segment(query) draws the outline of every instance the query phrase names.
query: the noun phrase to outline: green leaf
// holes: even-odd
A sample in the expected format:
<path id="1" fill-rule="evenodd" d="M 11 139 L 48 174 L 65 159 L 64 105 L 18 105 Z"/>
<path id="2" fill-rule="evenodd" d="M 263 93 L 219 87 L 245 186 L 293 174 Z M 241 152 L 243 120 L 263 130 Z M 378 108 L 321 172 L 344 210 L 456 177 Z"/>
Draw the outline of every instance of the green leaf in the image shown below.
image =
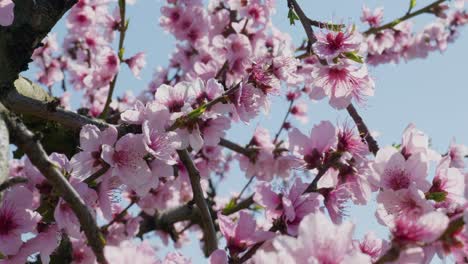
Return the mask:
<path id="1" fill-rule="evenodd" d="M 194 120 L 201 116 L 206 110 L 206 105 L 203 105 L 190 112 L 187 116 L 188 119 L 190 120 Z"/>
<path id="2" fill-rule="evenodd" d="M 415 0 L 410 0 L 410 5 L 409 10 L 411 11 L 415 6 L 417 1 Z"/>
<path id="3" fill-rule="evenodd" d="M 426 193 L 426 199 L 431 200 L 435 200 L 433 201 L 440 202 L 445 201 L 447 194 L 446 192 L 429 192 L 431 193 Z"/>
<path id="4" fill-rule="evenodd" d="M 288 13 L 288 17 L 290 24 L 291 25 L 295 25 L 295 20 L 299 20 L 299 18 L 292 8 L 290 8 Z"/>
<path id="5" fill-rule="evenodd" d="M 227 213 L 231 211 L 236 205 L 236 199 L 234 198 L 233 197 L 225 207 L 223 210 L 223 213 Z"/>
<path id="6" fill-rule="evenodd" d="M 364 63 L 364 62 L 362 57 L 356 54 L 356 52 L 345 52 L 344 54 L 346 58 L 347 58 L 358 63 Z"/>

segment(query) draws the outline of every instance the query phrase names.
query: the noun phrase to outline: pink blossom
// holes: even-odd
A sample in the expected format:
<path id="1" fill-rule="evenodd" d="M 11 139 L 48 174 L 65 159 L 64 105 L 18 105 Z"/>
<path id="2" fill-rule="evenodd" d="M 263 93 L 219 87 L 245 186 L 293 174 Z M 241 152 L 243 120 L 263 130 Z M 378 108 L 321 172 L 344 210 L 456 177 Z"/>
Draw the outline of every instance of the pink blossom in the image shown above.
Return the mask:
<path id="1" fill-rule="evenodd" d="M 386 29 L 370 35 L 367 38 L 368 49 L 369 53 L 376 54 L 381 54 L 385 51 L 383 50 L 389 49 L 393 46 L 395 41 L 393 31 L 391 30 Z"/>
<path id="2" fill-rule="evenodd" d="M 378 221 L 382 224 L 389 226 L 393 226 L 395 222 L 395 219 L 401 216 L 407 218 L 416 219 L 429 212 L 434 210 L 433 205 L 428 201 L 427 201 L 423 192 L 416 189 L 412 184 L 408 189 L 394 190 L 385 190 L 379 193 L 377 197 L 378 206 L 376 214 Z"/>
<path id="3" fill-rule="evenodd" d="M 111 166 L 111 170 L 112 176 L 117 176 L 129 189 L 134 190 L 137 194 L 141 196 L 147 193 L 152 188 L 157 187 L 159 181 L 158 178 L 154 177 L 145 159 L 144 158 L 147 153 L 143 141 L 142 135 L 128 134 L 118 140 L 115 146 L 115 148 L 109 145 L 103 145 L 102 148 L 101 158 Z"/>
<path id="4" fill-rule="evenodd" d="M 400 217 L 396 220 L 395 226 L 392 231 L 395 240 L 404 243 L 413 243 L 417 242 L 430 243 L 434 241 L 440 237 L 447 227 L 449 223 L 449 219 L 446 215 L 442 213 L 437 211 L 433 211 L 425 214 L 420 217 L 416 219 L 411 219 L 404 216 Z"/>
<path id="5" fill-rule="evenodd" d="M 358 34 L 351 26 L 345 32 L 339 31 L 338 32 L 332 31 L 319 31 L 315 34 L 318 41 L 314 43 L 313 48 L 315 52 L 320 58 L 325 59 L 330 62 L 337 57 L 342 53 L 358 51 L 360 46 L 361 40 Z"/>
<path id="6" fill-rule="evenodd" d="M 212 264 L 228 264 L 228 258 L 226 253 L 227 252 L 221 249 L 217 249 L 210 255 L 209 259 L 209 263 Z"/>
<path id="7" fill-rule="evenodd" d="M 82 151 L 74 155 L 70 161 L 71 172 L 74 177 L 84 180 L 103 167 L 104 163 L 101 159 L 101 154 L 103 145 L 114 145 L 117 139 L 117 130 L 114 126 L 110 126 L 102 131 L 97 127 L 93 125 L 84 125 L 80 132 L 80 148 Z"/>
<path id="8" fill-rule="evenodd" d="M 35 230 L 37 224 L 41 219 L 40 214 L 31 210 L 33 197 L 31 191 L 21 185 L 10 189 L 5 193 L 0 209 L 0 252 L 6 255 L 15 255 L 19 251 L 22 244 L 22 235 Z"/>
<path id="9" fill-rule="evenodd" d="M 299 230 L 297 238 L 282 235 L 275 238 L 272 243 L 275 251 L 271 257 L 285 259 L 288 254 L 288 258 L 292 259 L 294 263 L 302 264 L 311 263 L 331 263 L 336 264 L 343 263 L 371 263 L 370 257 L 355 249 L 352 245 L 352 234 L 354 230 L 354 225 L 349 222 L 346 222 L 340 225 L 335 225 L 329 221 L 323 213 L 319 212 L 310 214 L 304 218 L 299 226 Z"/>
<path id="10" fill-rule="evenodd" d="M 66 203 L 61 197 L 54 211 L 54 219 L 56 220 L 57 226 L 60 230 L 64 230 L 69 236 L 76 238 L 80 238 L 80 223 L 75 213 L 67 202 Z M 95 213 L 93 209 L 96 205 L 98 198 L 97 193 L 93 189 L 89 188 L 87 184 L 79 181 L 75 178 L 71 178 L 70 182 L 76 191 L 78 193 L 90 210 L 91 213 Z"/>
<path id="11" fill-rule="evenodd" d="M 346 108 L 350 104 L 352 99 L 356 100 L 359 103 L 363 103 L 367 96 L 372 96 L 374 93 L 374 81 L 369 77 L 367 69 L 364 65 L 357 67 L 347 63 L 343 63 L 338 65 L 328 66 L 321 66 L 316 68 L 312 73 L 313 83 L 312 91 L 309 95 L 311 99 L 319 100 L 327 96 L 330 98 L 330 105 L 335 108 L 340 109 Z"/>
<path id="12" fill-rule="evenodd" d="M 304 135 L 296 128 L 292 129 L 289 133 L 289 144 L 290 150 L 299 154 L 303 156 L 303 160 L 307 163 L 308 168 L 312 169 L 317 167 L 323 160 L 323 154 L 336 147 L 337 139 L 336 134 L 336 130 L 332 123 L 328 121 L 322 121 L 322 122 L 314 126 L 309 136 Z"/>
<path id="13" fill-rule="evenodd" d="M 241 83 L 239 88 L 233 96 L 232 100 L 235 106 L 235 117 L 247 123 L 253 118 L 257 116 L 262 108 L 267 110 L 268 106 L 268 102 L 265 95 L 262 90 L 255 87 L 251 84 L 243 84 Z"/>
<path id="14" fill-rule="evenodd" d="M 124 62 L 127 63 L 127 64 L 134 75 L 135 77 L 139 78 L 141 70 L 146 66 L 146 57 L 145 53 L 141 52 L 140 52 L 135 55 L 125 60 Z"/>
<path id="15" fill-rule="evenodd" d="M 156 264 L 160 263 L 156 258 L 156 253 L 152 247 L 146 242 L 144 242 L 138 245 L 135 244 L 129 240 L 121 242 L 119 246 L 113 246 L 107 245 L 104 249 L 104 254 L 106 259 L 109 263 L 118 264 L 138 263 L 145 264 Z"/>
<path id="16" fill-rule="evenodd" d="M 272 191 L 270 183 L 263 182 L 257 185 L 254 200 L 256 202 L 266 209 L 266 213 L 270 221 L 281 221 L 286 225 L 287 233 L 293 236 L 297 235 L 299 223 L 307 214 L 318 211 L 323 198 L 320 194 L 314 193 L 309 193 L 303 194 L 309 185 L 302 182 L 301 178 L 297 178 L 288 191 L 284 191 L 278 194 Z"/>
<path id="17" fill-rule="evenodd" d="M 152 155 L 156 158 L 170 165 L 174 165 L 176 162 L 173 156 L 175 154 L 175 150 L 181 147 L 181 143 L 178 135 L 174 132 L 167 132 L 162 129 L 158 129 L 158 123 L 160 124 L 159 120 L 155 122 L 151 121 L 145 121 L 142 126 L 143 134 L 143 138 L 145 146 L 146 151 Z"/>
<path id="18" fill-rule="evenodd" d="M 14 8 L 15 4 L 14 3 L 12 0 L 1 0 L 0 3 L 0 26 L 6 27 L 12 24 L 14 19 Z"/>
<path id="19" fill-rule="evenodd" d="M 189 90 L 193 83 L 187 82 L 180 82 L 173 87 L 166 85 L 161 85 L 157 90 L 155 94 L 155 101 L 160 104 L 166 106 L 168 110 L 172 113 L 183 112 L 189 111 L 191 107 L 190 106 L 194 100 L 191 96 Z"/>
<path id="20" fill-rule="evenodd" d="M 40 257 L 41 263 L 48 264 L 50 261 L 50 257 L 51 255 L 59 245 L 61 237 L 61 235 L 56 225 L 51 225 L 46 227 L 34 237 L 25 242 L 21 247 L 16 255 L 9 257 L 5 260 L 0 260 L 0 263 L 7 264 L 26 263 L 28 258 L 29 257 L 38 252 L 40 253 Z"/>
<path id="21" fill-rule="evenodd" d="M 191 264 L 192 262 L 187 258 L 181 254 L 177 252 L 172 252 L 167 254 L 162 264 Z"/>
<path id="22" fill-rule="evenodd" d="M 362 22 L 366 22 L 368 23 L 370 27 L 376 27 L 380 26 L 381 22 L 382 22 L 384 13 L 383 14 L 383 9 L 382 7 L 374 9 L 373 13 L 367 6 L 363 6 L 362 10 L 363 14 L 362 13 L 361 20 Z"/>
<path id="23" fill-rule="evenodd" d="M 468 147 L 464 145 L 458 144 L 457 145 L 454 139 L 453 139 L 450 145 L 449 149 L 448 154 L 450 158 L 450 163 L 449 167 L 452 167 L 461 169 L 465 168 L 465 162 L 464 160 L 466 155 L 467 157 L 468 153 Z"/>
<path id="24" fill-rule="evenodd" d="M 426 156 L 420 153 L 413 155 L 406 160 L 402 154 L 393 147 L 386 147 L 380 149 L 372 165 L 373 171 L 372 176 L 370 179 L 374 185 L 387 189 L 397 190 L 409 188 L 414 183 L 420 190 L 429 190 L 429 184 L 426 179 L 428 168 L 428 161 Z"/>
<path id="25" fill-rule="evenodd" d="M 227 247 L 231 254 L 236 254 L 240 253 L 244 251 L 251 246 L 259 242 L 271 239 L 275 234 L 271 232 L 258 230 L 256 223 L 253 217 L 249 214 L 243 211 L 240 211 L 239 216 L 237 223 L 233 222 L 228 216 L 225 216 L 218 212 L 218 217 L 220 229 L 221 232 L 227 241 Z"/>
<path id="26" fill-rule="evenodd" d="M 363 253 L 370 256 L 373 262 L 376 262 L 383 253 L 385 253 L 389 248 L 388 242 L 377 237 L 375 233 L 373 232 L 368 232 L 364 237 L 362 241 L 356 241 L 358 245 L 357 246 L 360 250 Z"/>
<path id="27" fill-rule="evenodd" d="M 431 188 L 429 189 L 428 196 L 431 197 L 431 194 L 437 196 L 433 199 L 439 202 L 436 206 L 446 208 L 450 212 L 454 212 L 458 207 L 463 205 L 466 203 L 466 199 L 464 195 L 465 187 L 465 178 L 462 172 L 458 168 L 449 168 L 450 162 L 450 158 L 445 156 L 438 165 L 436 169 L 436 173 L 434 179 L 433 179 Z"/>
<path id="28" fill-rule="evenodd" d="M 420 153 L 424 154 L 431 160 L 439 160 L 441 155 L 437 153 L 429 148 L 429 137 L 423 132 L 417 129 L 415 125 L 411 123 L 407 127 L 403 133 L 401 147 L 401 151 L 403 155 L 407 158 L 414 154 Z"/>

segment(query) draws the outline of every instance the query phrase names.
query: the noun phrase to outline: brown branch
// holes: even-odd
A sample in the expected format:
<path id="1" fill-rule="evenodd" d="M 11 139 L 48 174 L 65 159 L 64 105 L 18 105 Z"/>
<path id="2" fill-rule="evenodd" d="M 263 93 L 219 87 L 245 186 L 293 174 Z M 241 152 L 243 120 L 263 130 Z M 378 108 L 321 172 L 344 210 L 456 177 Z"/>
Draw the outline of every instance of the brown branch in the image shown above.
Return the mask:
<path id="1" fill-rule="evenodd" d="M 189 204 L 182 205 L 177 207 L 168 209 L 161 212 L 157 212 L 153 217 L 143 212 L 139 215 L 144 219 L 140 224 L 140 229 L 138 235 L 140 237 L 149 232 L 156 230 L 161 230 L 169 232 L 173 225 L 178 222 L 184 221 L 199 222 L 200 217 L 200 213 L 199 209 L 195 206 L 189 203 Z"/>
<path id="2" fill-rule="evenodd" d="M 34 99 L 23 95 L 12 89 L 5 98 L 0 99 L 4 105 L 12 111 L 19 114 L 29 115 L 44 120 L 57 122 L 65 127 L 77 132 L 81 129 L 81 127 L 87 124 L 91 124 L 95 125 L 101 129 L 108 127 L 109 125 L 103 122 L 77 114 L 77 113 L 57 107 L 51 107 L 50 102 Z"/>
<path id="3" fill-rule="evenodd" d="M 254 148 L 247 148 L 243 147 L 238 144 L 224 138 L 221 138 L 219 144 L 219 145 L 238 153 L 244 155 L 249 158 L 251 159 L 255 157 L 256 151 Z"/>
<path id="4" fill-rule="evenodd" d="M 370 152 L 371 151 L 375 156 L 379 150 L 379 148 L 378 144 L 371 134 L 363 120 L 355 108 L 351 103 L 346 109 L 352 118 L 356 125 L 360 134 L 361 138 L 365 140 L 367 143 Z"/>
<path id="5" fill-rule="evenodd" d="M 119 36 L 118 53 L 119 62 L 120 64 L 123 60 L 124 46 L 123 48 L 127 28 L 128 26 L 126 19 L 126 0 L 119 0 L 118 2 L 121 22 L 120 20 L 119 30 L 120 34 Z M 109 111 L 110 105 L 112 101 L 112 98 L 118 76 L 118 72 L 117 72 L 111 82 L 109 86 L 109 89 L 105 105 L 101 114 L 100 117 L 104 119 L 106 118 Z"/>
<path id="6" fill-rule="evenodd" d="M 4 93 L 11 89 L 13 81 L 17 79 L 18 75 L 21 71 L 27 70 L 32 53 L 42 40 L 59 20 L 77 1 L 75 0 L 38 0 L 34 1 L 24 0 L 16 0 L 15 3 L 13 24 L 7 27 L 0 27 L 0 92 Z"/>
<path id="7" fill-rule="evenodd" d="M 1 184 L 0 185 L 0 193 L 11 187 L 12 187 L 15 185 L 23 183 L 25 183 L 29 180 L 27 178 L 19 177 L 13 177 L 15 178 L 10 178 L 10 179 L 6 181 Z"/>
<path id="8" fill-rule="evenodd" d="M 309 43 L 308 44 L 308 50 L 310 50 L 312 46 L 317 40 L 313 32 L 311 21 L 305 14 L 300 6 L 297 2 L 296 0 L 287 0 L 288 6 L 289 8 L 293 8 L 299 18 L 300 21 L 305 31 L 308 38 Z"/>
<path id="9" fill-rule="evenodd" d="M 181 161 L 184 165 L 188 172 L 192 188 L 193 194 L 193 198 L 197 206 L 200 210 L 200 216 L 204 232 L 205 245 L 207 252 L 207 256 L 211 255 L 211 253 L 217 249 L 217 239 L 215 227 L 210 211 L 209 207 L 205 199 L 202 188 L 200 182 L 200 174 L 193 162 L 188 151 L 186 150 L 179 150 L 177 151 Z"/>
<path id="10" fill-rule="evenodd" d="M 362 34 L 366 35 L 375 34 L 385 29 L 389 29 L 394 27 L 400 23 L 404 21 L 424 13 L 431 13 L 433 9 L 437 7 L 439 5 L 448 0 L 438 0 L 418 10 L 411 13 L 407 13 L 403 16 L 390 22 L 379 27 L 370 28 Z"/>
<path id="11" fill-rule="evenodd" d="M 103 253 L 104 243 L 104 239 L 93 217 L 85 203 L 76 191 L 70 184 L 58 168 L 48 157 L 42 146 L 33 133 L 27 129 L 21 121 L 17 118 L 10 116 L 6 109 L 2 109 L 2 115 L 9 129 L 13 143 L 19 147 L 23 151 L 24 151 L 33 164 L 40 171 L 53 187 L 69 205 L 77 217 L 92 249 L 99 263 L 107 263 Z"/>
<path id="12" fill-rule="evenodd" d="M 254 205 L 254 201 L 253 199 L 254 195 L 252 194 L 247 198 L 238 203 L 236 203 L 236 205 L 231 208 L 225 208 L 222 212 L 223 215 L 230 215 L 242 210 L 245 209 L 249 208 L 253 203 Z"/>

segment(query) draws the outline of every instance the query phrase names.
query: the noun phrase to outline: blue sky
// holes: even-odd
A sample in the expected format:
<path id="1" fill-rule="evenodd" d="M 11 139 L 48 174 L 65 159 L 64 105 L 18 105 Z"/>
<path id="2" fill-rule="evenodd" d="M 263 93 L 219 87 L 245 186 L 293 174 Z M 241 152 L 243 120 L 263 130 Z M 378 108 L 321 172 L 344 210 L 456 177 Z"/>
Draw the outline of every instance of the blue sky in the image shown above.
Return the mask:
<path id="1" fill-rule="evenodd" d="M 452 137 L 456 137 L 458 143 L 468 144 L 468 66 L 468 29 L 460 30 L 460 36 L 456 42 L 451 44 L 444 53 L 435 52 L 424 60 L 415 60 L 408 63 L 371 67 L 370 71 L 376 82 L 376 95 L 368 100 L 366 107 L 357 108 L 371 130 L 379 132 L 378 142 L 381 146 L 400 142 L 402 132 L 407 125 L 412 122 L 420 129 L 430 135 L 433 148 L 441 152 L 445 152 Z M 128 57 L 142 50 L 147 53 L 147 67 L 142 71 L 141 80 L 134 78 L 126 67 L 119 76 L 117 86 L 117 96 L 130 88 L 136 94 L 147 86 L 156 67 L 167 65 L 169 56 L 172 53 L 175 41 L 159 27 L 160 8 L 165 1 L 159 0 L 138 0 L 136 4 L 128 8 L 128 15 L 130 19 L 130 26 L 125 45 Z M 381 6 L 385 7 L 384 21 L 389 21 L 404 14 L 408 7 L 409 1 L 371 1 L 329 0 L 325 1 L 305 0 L 298 0 L 307 15 L 316 20 L 350 23 L 356 23 L 362 31 L 367 28 L 359 22 L 361 8 L 364 3 L 373 8 Z M 234 125 L 226 137 L 240 143 L 246 143 L 252 135 L 254 129 L 258 125 L 268 128 L 275 133 L 283 118 L 288 105 L 280 98 L 275 98 L 272 103 L 272 107 L 270 116 L 261 116 L 249 125 Z M 303 132 L 309 131 L 314 124 L 326 119 L 336 123 L 348 120 L 347 112 L 334 110 L 325 101 L 309 104 L 310 122 L 300 127 Z M 358 238 L 369 229 L 374 229 L 381 235 L 386 236 L 385 231 L 373 220 L 374 206 L 362 208 L 350 208 L 350 218 L 363 225 L 357 228 Z M 286 17 L 287 13 L 286 0 L 277 0 L 277 12 L 274 17 L 274 24 L 282 30 L 290 33 L 296 43 L 300 44 L 305 35 L 300 25 L 290 26 Z M 239 191 L 245 183 L 245 176 L 236 168 L 231 174 L 232 179 L 220 189 L 226 194 L 230 191 Z M 196 245 L 182 252 L 194 259 L 194 263 L 203 263 Z M 428 21 L 432 19 L 432 15 L 424 15 L 416 19 L 416 28 L 420 28 Z M 55 28 L 60 40 L 65 34 L 63 21 Z M 418 0 L 416 9 L 433 2 Z M 79 105 L 79 99 L 75 97 L 72 104 Z"/>

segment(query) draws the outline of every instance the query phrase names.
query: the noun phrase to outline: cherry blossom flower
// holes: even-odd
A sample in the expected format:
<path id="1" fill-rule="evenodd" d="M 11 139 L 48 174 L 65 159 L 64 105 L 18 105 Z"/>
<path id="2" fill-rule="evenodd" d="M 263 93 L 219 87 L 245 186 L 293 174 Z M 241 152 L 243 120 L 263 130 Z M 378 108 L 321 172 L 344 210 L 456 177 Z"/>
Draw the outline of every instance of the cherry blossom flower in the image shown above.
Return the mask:
<path id="1" fill-rule="evenodd" d="M 348 52 L 354 52 L 359 50 L 362 41 L 357 32 L 350 26 L 345 32 L 340 31 L 336 32 L 334 31 L 319 31 L 315 34 L 318 41 L 314 43 L 313 48 L 317 56 L 330 62 L 341 54 Z"/>
<path id="2" fill-rule="evenodd" d="M 145 159 L 144 158 L 147 153 L 143 141 L 142 135 L 128 134 L 118 140 L 115 146 L 115 148 L 109 145 L 103 145 L 102 148 L 101 158 L 111 166 L 111 175 L 119 177 L 122 182 L 127 185 L 129 189 L 134 190 L 137 194 L 141 196 L 149 192 L 150 188 L 156 188 L 159 182 L 158 178 L 154 177 Z"/>
<path id="3" fill-rule="evenodd" d="M 156 254 L 153 248 L 146 242 L 144 242 L 139 245 L 137 245 L 132 242 L 128 240 L 127 241 L 123 241 L 117 246 L 111 246 L 109 245 L 104 248 L 104 254 L 106 259 L 109 263 L 122 264 L 134 263 L 149 264 L 156 264 L 160 263 L 156 258 Z"/>
<path id="4" fill-rule="evenodd" d="M 367 232 L 362 241 L 355 241 L 357 245 L 361 252 L 365 254 L 370 256 L 372 260 L 372 262 L 376 262 L 382 254 L 388 250 L 389 246 L 387 241 L 378 238 L 374 232 Z"/>
<path id="5" fill-rule="evenodd" d="M 212 264 L 228 264 L 228 258 L 226 253 L 227 252 L 221 249 L 217 249 L 210 255 L 209 259 L 209 263 Z"/>
<path id="6" fill-rule="evenodd" d="M 14 7 L 15 5 L 13 1 L 11 0 L 4 0 L 0 1 L 0 26 L 6 27 L 12 24 L 14 19 Z"/>
<path id="7" fill-rule="evenodd" d="M 167 132 L 163 129 L 159 128 L 158 127 L 160 123 L 159 120 L 155 122 L 153 121 L 145 121 L 142 126 L 145 147 L 146 151 L 152 155 L 156 158 L 170 165 L 176 164 L 176 161 L 173 156 L 175 152 L 175 150 L 181 148 L 181 143 L 178 134 L 174 132 Z"/>
<path id="8" fill-rule="evenodd" d="M 5 264 L 27 263 L 28 257 L 38 252 L 40 253 L 40 257 L 41 263 L 48 264 L 50 261 L 50 257 L 51 255 L 59 245 L 61 237 L 61 235 L 56 225 L 51 225 L 46 227 L 34 237 L 26 241 L 20 248 L 18 253 L 6 259 L 0 261 L 0 263 Z"/>
<path id="9" fill-rule="evenodd" d="M 340 109 L 346 108 L 350 104 L 352 99 L 356 100 L 359 103 L 363 103 L 366 97 L 374 95 L 374 81 L 369 77 L 367 69 L 364 64 L 360 67 L 356 67 L 348 63 L 341 63 L 341 64 L 329 66 L 321 66 L 317 68 L 312 72 L 313 82 L 313 87 L 311 92 L 309 95 L 311 99 L 319 100 L 327 96 L 330 98 L 330 105 L 335 108 Z"/>
<path id="10" fill-rule="evenodd" d="M 328 121 L 322 121 L 322 122 L 314 126 L 309 136 L 303 134 L 296 128 L 292 129 L 289 133 L 289 146 L 291 151 L 299 154 L 303 156 L 303 160 L 307 163 L 307 167 L 310 169 L 316 168 L 323 160 L 323 155 L 327 152 L 336 147 L 337 141 L 336 130 L 332 123 Z"/>
<path id="11" fill-rule="evenodd" d="M 416 219 L 411 219 L 404 216 L 400 217 L 396 220 L 395 226 L 392 232 L 394 239 L 402 243 L 417 242 L 430 243 L 439 238 L 448 226 L 449 222 L 449 218 L 444 214 L 440 212 L 434 211 L 425 214 L 420 217 Z"/>
<path id="12" fill-rule="evenodd" d="M 361 21 L 363 22 L 367 22 L 371 27 L 376 27 L 380 26 L 381 23 L 383 18 L 384 12 L 383 14 L 383 9 L 382 7 L 374 9 L 373 13 L 367 6 L 363 6 L 362 11 Z"/>
<path id="13" fill-rule="evenodd" d="M 273 221 L 281 221 L 281 223 L 286 225 L 287 233 L 293 236 L 297 235 L 299 223 L 300 223 L 304 216 L 310 213 L 318 211 L 323 198 L 320 194 L 312 193 L 302 194 L 307 189 L 308 184 L 302 182 L 300 178 L 296 178 L 294 183 L 287 192 L 285 191 L 279 194 L 273 192 L 269 183 L 263 182 L 257 185 L 256 191 L 254 197 L 254 201 L 255 201 L 266 209 L 266 213 L 269 219 Z"/>
<path id="14" fill-rule="evenodd" d="M 127 64 L 134 75 L 135 77 L 139 78 L 141 70 L 146 66 L 146 57 L 145 53 L 141 52 L 140 52 L 135 55 L 123 61 Z"/>
<path id="15" fill-rule="evenodd" d="M 7 255 L 14 255 L 19 251 L 22 244 L 22 235 L 35 230 L 37 223 L 41 220 L 41 216 L 38 213 L 31 210 L 33 196 L 31 191 L 21 185 L 8 190 L 5 194 L 0 209 L 0 252 Z"/>
<path id="16" fill-rule="evenodd" d="M 227 241 L 227 247 L 231 254 L 236 254 L 240 253 L 244 251 L 251 246 L 259 242 L 271 239 L 275 234 L 271 232 L 258 230 L 256 223 L 252 216 L 244 211 L 240 211 L 239 216 L 236 224 L 228 217 L 218 213 L 218 217 L 220 229 L 221 232 Z"/>
<path id="17" fill-rule="evenodd" d="M 101 154 L 103 145 L 113 146 L 117 139 L 117 130 L 113 125 L 103 131 L 102 131 L 97 127 L 93 125 L 84 125 L 80 132 L 80 148 L 82 151 L 74 155 L 70 161 L 71 172 L 74 177 L 84 180 L 100 169 L 104 164 L 103 160 L 101 160 Z"/>
<path id="18" fill-rule="evenodd" d="M 404 157 L 398 150 L 393 147 L 386 147 L 380 149 L 372 165 L 374 171 L 370 180 L 374 185 L 388 189 L 397 190 L 409 188 L 414 183 L 420 190 L 428 190 L 430 186 L 426 179 L 428 168 L 428 161 L 426 156 L 420 153 L 413 155 L 406 161 Z"/>
<path id="19" fill-rule="evenodd" d="M 272 243 L 275 250 L 273 254 L 274 259 L 284 259 L 287 257 L 278 255 L 286 255 L 296 263 L 300 264 L 311 263 L 371 263 L 370 257 L 359 250 L 356 250 L 352 245 L 352 234 L 354 230 L 354 225 L 349 222 L 346 222 L 340 225 L 335 225 L 329 221 L 323 213 L 318 212 L 310 214 L 303 219 L 299 226 L 298 234 L 297 238 L 286 236 L 279 236 L 274 239 Z"/>

